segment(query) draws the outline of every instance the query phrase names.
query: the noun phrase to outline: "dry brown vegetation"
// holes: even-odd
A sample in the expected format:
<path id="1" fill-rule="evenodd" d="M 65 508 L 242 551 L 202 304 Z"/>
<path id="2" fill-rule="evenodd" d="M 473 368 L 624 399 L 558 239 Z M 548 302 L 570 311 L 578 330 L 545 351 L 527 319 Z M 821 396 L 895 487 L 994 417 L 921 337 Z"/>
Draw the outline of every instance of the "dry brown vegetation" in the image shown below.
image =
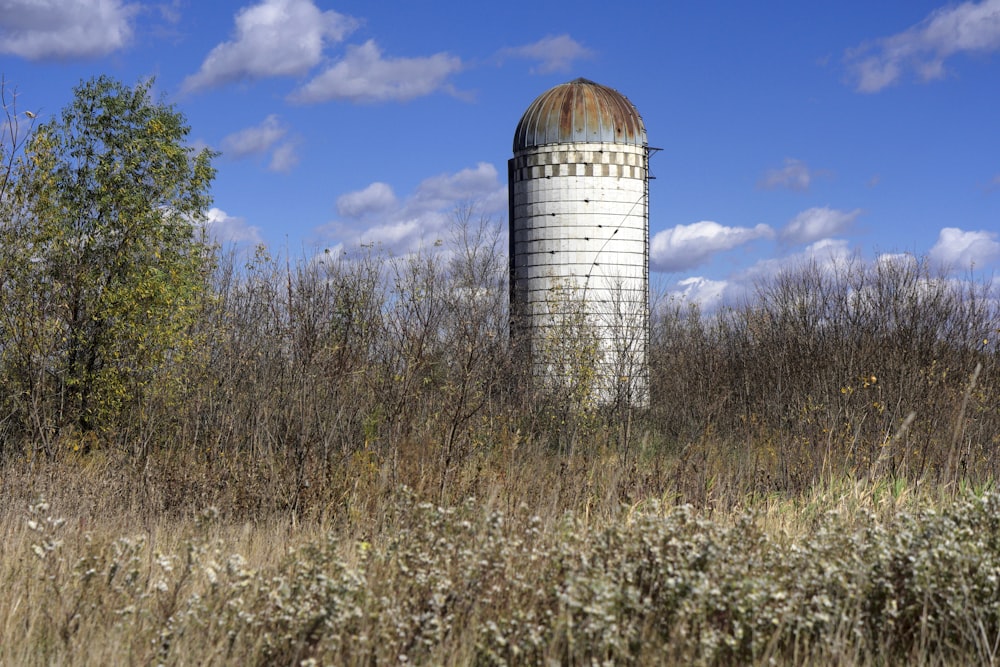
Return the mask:
<path id="1" fill-rule="evenodd" d="M 651 407 L 593 406 L 568 394 L 533 392 L 511 355 L 507 332 L 505 258 L 498 250 L 499 230 L 469 210 L 458 216 L 453 238 L 432 252 L 394 259 L 369 248 L 354 255 L 300 260 L 220 257 L 205 308 L 190 334 L 205 344 L 169 371 L 185 382 L 154 383 L 101 429 L 82 434 L 73 426 L 39 435 L 32 427 L 54 419 L 8 409 L 0 425 L 4 502 L 0 578 L 9 602 L 0 614 L 0 662 L 7 664 L 387 664 L 405 660 L 419 664 L 660 663 L 833 662 L 849 664 L 991 662 L 1000 649 L 1000 498 L 993 494 L 1000 430 L 997 304 L 984 283 L 946 281 L 917 260 L 831 269 L 804 265 L 762 285 L 750 304 L 707 316 L 667 303 L 656 304 L 651 345 Z"/>

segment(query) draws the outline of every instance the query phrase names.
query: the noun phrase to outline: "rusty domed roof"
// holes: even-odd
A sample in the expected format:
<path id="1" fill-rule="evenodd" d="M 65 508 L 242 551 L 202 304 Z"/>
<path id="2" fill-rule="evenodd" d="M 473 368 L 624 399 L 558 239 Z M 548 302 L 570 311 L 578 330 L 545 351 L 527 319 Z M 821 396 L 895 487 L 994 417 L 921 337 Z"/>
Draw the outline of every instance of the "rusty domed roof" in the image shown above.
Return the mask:
<path id="1" fill-rule="evenodd" d="M 637 110 L 627 98 L 615 90 L 583 78 L 579 78 L 553 87 L 536 98 L 526 110 L 516 128 L 513 145 L 514 152 L 541 145 L 551 144 L 585 142 L 597 142 L 627 144 L 644 146 L 647 142 L 644 124 Z"/>

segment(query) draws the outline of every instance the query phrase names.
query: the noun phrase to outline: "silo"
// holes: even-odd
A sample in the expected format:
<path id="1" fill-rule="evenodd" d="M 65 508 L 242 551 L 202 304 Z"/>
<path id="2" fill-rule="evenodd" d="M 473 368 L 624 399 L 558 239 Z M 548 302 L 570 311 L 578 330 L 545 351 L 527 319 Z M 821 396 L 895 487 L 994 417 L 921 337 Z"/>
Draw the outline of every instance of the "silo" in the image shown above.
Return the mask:
<path id="1" fill-rule="evenodd" d="M 513 157 L 508 163 L 510 268 L 512 331 L 529 361 L 534 382 L 579 389 L 599 403 L 622 402 L 640 406 L 648 401 L 648 165 L 649 149 L 643 120 L 631 102 L 615 90 L 581 78 L 554 87 L 537 97 L 523 114 L 514 134 Z"/>

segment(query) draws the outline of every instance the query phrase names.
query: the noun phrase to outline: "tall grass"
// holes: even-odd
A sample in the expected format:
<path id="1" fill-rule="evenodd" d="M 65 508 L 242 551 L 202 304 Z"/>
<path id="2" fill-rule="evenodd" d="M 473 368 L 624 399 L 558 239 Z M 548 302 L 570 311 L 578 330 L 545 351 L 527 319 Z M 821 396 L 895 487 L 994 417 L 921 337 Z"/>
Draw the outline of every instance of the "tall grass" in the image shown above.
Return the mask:
<path id="1" fill-rule="evenodd" d="M 296 521 L 275 516 L 245 523 L 227 521 L 211 508 L 180 519 L 146 512 L 97 516 L 74 507 L 71 495 L 6 510 L 1 521 L 0 579 L 8 602 L 0 608 L 0 659 L 6 664 L 593 664 L 993 664 L 1000 649 L 1000 495 L 959 494 L 948 501 L 902 485 L 839 484 L 794 500 L 772 499 L 710 518 L 694 507 L 649 500 L 597 518 L 584 508 L 559 514 L 523 503 L 507 510 L 497 499 L 470 499 L 448 507 L 420 500 L 412 489 L 397 489 L 352 522 Z"/>

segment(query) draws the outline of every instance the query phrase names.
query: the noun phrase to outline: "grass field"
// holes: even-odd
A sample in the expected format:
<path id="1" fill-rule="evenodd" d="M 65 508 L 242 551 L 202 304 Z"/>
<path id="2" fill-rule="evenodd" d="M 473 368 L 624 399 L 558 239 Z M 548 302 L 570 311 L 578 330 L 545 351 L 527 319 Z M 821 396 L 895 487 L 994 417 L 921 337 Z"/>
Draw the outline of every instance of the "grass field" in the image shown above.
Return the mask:
<path id="1" fill-rule="evenodd" d="M 479 494 L 442 505 L 426 499 L 438 485 L 391 487 L 380 469 L 371 479 L 318 493 L 305 511 L 281 510 L 265 497 L 256 500 L 267 511 L 238 510 L 227 475 L 209 465 L 164 460 L 155 476 L 127 461 L 68 459 L 4 472 L 8 492 L 0 522 L 0 583 L 6 595 L 0 611 L 0 663 L 13 665 L 250 664 L 991 664 L 1000 651 L 1000 497 L 990 489 L 911 485 L 902 480 L 828 480 L 797 496 L 717 497 L 699 506 L 680 502 L 670 485 L 635 501 L 620 460 L 605 457 L 566 471 L 561 456 L 526 455 L 506 479 L 471 465 L 466 488 Z M 163 502 L 183 474 L 183 500 Z M 277 487 L 258 488 L 267 497 Z"/>

